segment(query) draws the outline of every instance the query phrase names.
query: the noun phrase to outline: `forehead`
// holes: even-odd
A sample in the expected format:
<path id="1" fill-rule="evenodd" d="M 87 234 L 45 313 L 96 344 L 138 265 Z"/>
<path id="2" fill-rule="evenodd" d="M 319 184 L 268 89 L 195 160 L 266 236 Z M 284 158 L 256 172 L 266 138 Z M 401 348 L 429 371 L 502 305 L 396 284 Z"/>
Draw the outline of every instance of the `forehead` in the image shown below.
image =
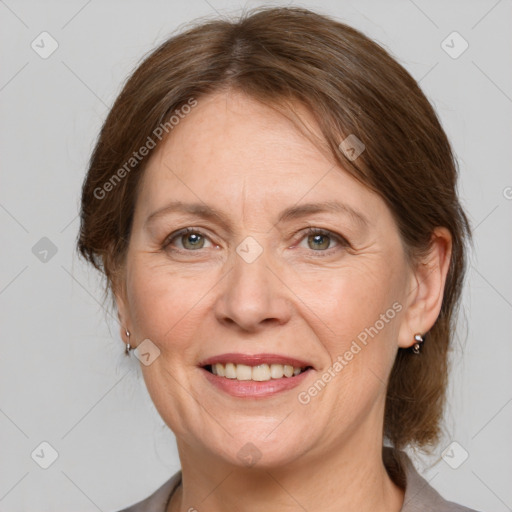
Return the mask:
<path id="1" fill-rule="evenodd" d="M 245 208 L 257 213 L 299 202 L 342 200 L 346 203 L 365 204 L 366 209 L 379 206 L 380 198 L 342 169 L 300 129 L 297 123 L 275 109 L 241 93 L 231 91 L 216 93 L 198 100 L 198 105 L 174 127 L 170 135 L 151 157 L 145 172 L 139 197 L 146 214 L 173 199 L 205 202 L 233 210 Z M 306 110 L 297 105 L 297 120 L 321 140 L 320 132 L 312 117 Z"/>
<path id="2" fill-rule="evenodd" d="M 303 167 L 304 157 L 324 165 L 330 165 L 328 158 L 320 154 L 319 149 L 300 132 L 297 124 L 277 110 L 237 91 L 226 91 L 213 94 L 200 99 L 197 106 L 175 126 L 167 140 L 159 147 L 151 164 L 160 157 L 180 168 L 185 167 L 195 167 L 198 173 L 204 168 L 216 167 L 216 175 L 225 171 L 234 172 L 242 172 L 246 175 L 256 170 L 260 173 L 276 174 L 280 167 L 285 172 L 294 167 Z M 301 106 L 295 105 L 299 118 L 320 136 L 311 115 Z"/>

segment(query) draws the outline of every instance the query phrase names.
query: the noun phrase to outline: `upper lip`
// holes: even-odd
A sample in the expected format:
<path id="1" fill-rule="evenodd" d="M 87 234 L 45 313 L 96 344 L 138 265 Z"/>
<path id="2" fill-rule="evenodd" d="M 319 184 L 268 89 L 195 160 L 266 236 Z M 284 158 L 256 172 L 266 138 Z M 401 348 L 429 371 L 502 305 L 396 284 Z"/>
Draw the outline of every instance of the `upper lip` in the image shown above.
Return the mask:
<path id="1" fill-rule="evenodd" d="M 225 364 L 229 363 L 240 364 L 244 364 L 250 366 L 255 366 L 263 364 L 275 364 L 290 365 L 297 368 L 312 367 L 311 364 L 303 360 L 279 354 L 254 354 L 232 353 L 226 353 L 207 358 L 198 364 L 202 367 L 218 363 Z"/>

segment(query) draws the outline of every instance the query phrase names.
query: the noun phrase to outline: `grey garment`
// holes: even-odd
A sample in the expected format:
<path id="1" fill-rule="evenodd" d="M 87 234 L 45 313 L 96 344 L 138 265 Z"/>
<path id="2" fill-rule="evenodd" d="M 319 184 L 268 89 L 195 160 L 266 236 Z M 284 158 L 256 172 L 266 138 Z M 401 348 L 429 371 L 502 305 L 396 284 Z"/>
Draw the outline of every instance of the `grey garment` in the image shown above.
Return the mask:
<path id="1" fill-rule="evenodd" d="M 171 495 L 181 483 L 181 471 L 178 471 L 151 495 L 147 498 L 119 512 L 166 512 L 166 509 L 171 497 Z"/>
<path id="2" fill-rule="evenodd" d="M 388 447 L 384 447 L 383 452 L 383 460 L 389 475 L 396 484 L 405 489 L 404 501 L 400 512 L 478 512 L 473 509 L 445 500 L 417 471 L 409 457 L 405 452 L 392 449 Z"/>
<path id="3" fill-rule="evenodd" d="M 390 476 L 396 484 L 405 489 L 404 501 L 400 512 L 478 512 L 476 511 L 446 500 L 418 473 L 408 455 L 402 451 L 398 451 L 388 447 L 383 447 L 383 461 Z M 171 495 L 181 483 L 181 471 L 178 471 L 173 477 L 166 482 L 150 496 L 144 500 L 119 512 L 165 512 Z"/>

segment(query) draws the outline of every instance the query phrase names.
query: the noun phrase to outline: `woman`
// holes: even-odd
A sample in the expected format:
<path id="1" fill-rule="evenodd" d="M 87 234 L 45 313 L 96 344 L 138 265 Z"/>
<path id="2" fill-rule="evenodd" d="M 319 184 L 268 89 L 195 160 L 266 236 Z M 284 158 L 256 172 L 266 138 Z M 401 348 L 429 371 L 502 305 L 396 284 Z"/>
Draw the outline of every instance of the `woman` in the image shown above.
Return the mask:
<path id="1" fill-rule="evenodd" d="M 447 376 L 447 358 L 464 271 L 464 245 L 470 229 L 456 194 L 457 169 L 448 141 L 429 102 L 408 73 L 379 46 L 351 27 L 303 9 L 275 8 L 256 11 L 235 22 L 208 21 L 166 41 L 137 68 L 116 101 L 101 131 L 83 188 L 79 250 L 84 257 L 105 274 L 116 305 L 127 354 L 136 349 L 148 390 L 162 418 L 176 436 L 182 469 L 151 496 L 126 511 L 258 510 L 461 511 L 469 509 L 446 501 L 418 475 L 403 449 L 407 446 L 432 447 L 439 438 Z"/>

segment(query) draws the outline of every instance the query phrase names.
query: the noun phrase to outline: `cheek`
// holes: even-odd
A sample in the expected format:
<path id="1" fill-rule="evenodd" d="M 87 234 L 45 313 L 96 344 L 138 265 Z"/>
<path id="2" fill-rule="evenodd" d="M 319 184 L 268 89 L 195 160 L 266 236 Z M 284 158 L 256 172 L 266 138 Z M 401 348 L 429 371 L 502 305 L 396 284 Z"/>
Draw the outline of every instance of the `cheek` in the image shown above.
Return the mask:
<path id="1" fill-rule="evenodd" d="M 357 409 L 372 402 L 375 397 L 383 391 L 396 354 L 401 309 L 400 292 L 402 284 L 401 274 L 379 259 L 360 266 L 327 271 L 320 275 L 301 280 L 296 292 L 303 304 L 299 313 L 310 324 L 326 355 L 320 377 L 326 372 L 336 375 L 326 395 L 342 410 L 346 407 Z"/>
<path id="2" fill-rule="evenodd" d="M 389 267 L 364 265 L 364 267 L 330 271 L 311 280 L 302 280 L 297 292 L 303 303 L 300 313 L 312 327 L 316 337 L 322 343 L 326 356 L 317 379 L 327 378 L 329 383 L 324 387 L 315 385 L 301 390 L 310 397 L 318 419 L 324 414 L 330 415 L 329 423 L 335 417 L 335 437 L 339 428 L 346 428 L 361 421 L 385 394 L 386 384 L 396 354 L 397 336 L 402 306 L 399 300 L 400 280 L 398 272 L 394 275 Z"/>
<path id="3" fill-rule="evenodd" d="M 128 294 L 130 306 L 130 312 L 134 320 L 134 324 L 137 328 L 139 337 L 150 338 L 163 351 L 173 348 L 182 349 L 188 342 L 196 326 L 201 324 L 197 317 L 203 300 L 207 299 L 206 295 L 214 286 L 216 277 L 210 273 L 201 272 L 193 274 L 186 271 L 180 271 L 179 275 L 166 265 L 152 265 L 140 259 L 132 265 L 128 277 Z"/>
<path id="4" fill-rule="evenodd" d="M 179 276 L 165 265 L 156 266 L 141 258 L 130 267 L 127 280 L 130 309 L 138 340 L 149 338 L 160 350 L 160 355 L 153 363 L 147 366 L 141 365 L 145 384 L 153 402 L 167 425 L 177 434 L 186 439 L 190 434 L 189 426 L 201 416 L 200 405 L 190 401 L 190 369 L 196 362 L 196 348 L 192 341 L 196 336 L 201 324 L 201 308 L 208 297 L 208 291 L 212 289 L 213 284 L 205 273 L 193 276 L 181 271 Z"/>
<path id="5" fill-rule="evenodd" d="M 302 278 L 296 289 L 297 296 L 304 305 L 316 318 L 315 324 L 323 324 L 325 328 L 333 334 L 345 339 L 347 335 L 355 335 L 366 328 L 375 324 L 379 319 L 400 297 L 400 288 L 393 271 L 390 267 L 364 266 L 359 268 L 332 269 L 319 275 Z"/>

